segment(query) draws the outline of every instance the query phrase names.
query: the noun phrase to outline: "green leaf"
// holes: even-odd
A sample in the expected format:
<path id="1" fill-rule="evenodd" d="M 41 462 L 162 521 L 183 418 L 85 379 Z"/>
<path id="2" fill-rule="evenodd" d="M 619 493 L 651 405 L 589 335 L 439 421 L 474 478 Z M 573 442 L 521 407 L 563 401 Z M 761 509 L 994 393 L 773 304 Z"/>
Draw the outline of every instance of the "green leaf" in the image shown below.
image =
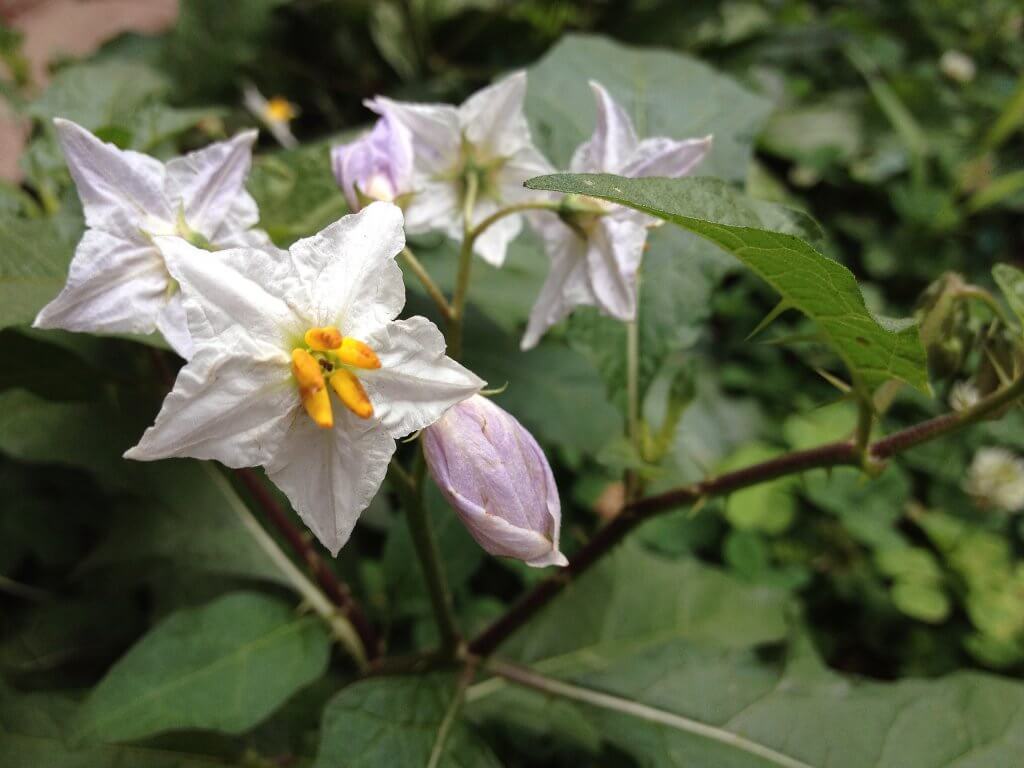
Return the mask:
<path id="1" fill-rule="evenodd" d="M 313 768 L 421 768 L 429 764 L 434 750 L 440 750 L 435 765 L 447 768 L 497 768 L 501 764 L 484 742 L 462 721 L 456 719 L 445 736 L 443 725 L 447 714 L 458 714 L 453 705 L 456 684 L 452 675 L 437 673 L 414 677 L 382 677 L 368 679 L 346 687 L 329 703 L 324 712 L 319 750 Z"/>
<path id="2" fill-rule="evenodd" d="M 283 248 L 300 238 L 310 236 L 348 212 L 346 201 L 333 176 L 329 154 L 329 141 L 257 156 L 246 186 L 259 206 L 261 227 Z"/>
<path id="3" fill-rule="evenodd" d="M 144 768 L 227 768 L 235 763 L 222 759 L 189 752 L 175 751 L 164 746 L 130 745 L 102 745 L 73 747 L 67 743 L 68 730 L 76 708 L 74 700 L 66 694 L 49 693 L 16 694 L 0 684 L 0 764 L 10 768 Z"/>
<path id="4" fill-rule="evenodd" d="M 846 364 L 857 387 L 868 393 L 889 379 L 898 379 L 928 393 L 925 353 L 913 322 L 877 318 L 869 312 L 852 272 L 824 255 L 802 239 L 788 232 L 810 226 L 798 213 L 748 198 L 714 179 L 628 179 L 611 175 L 558 174 L 529 180 L 528 187 L 572 194 L 584 194 L 629 206 L 674 223 L 720 245 L 769 283 L 790 305 L 814 320 L 823 336 Z"/>
<path id="5" fill-rule="evenodd" d="M 65 283 L 67 272 L 77 238 L 70 240 L 48 219 L 22 219 L 8 212 L 0 213 L 0 328 L 32 322 L 39 310 L 57 294 Z"/>
<path id="6" fill-rule="evenodd" d="M 948 597 L 940 587 L 933 584 L 921 583 L 914 581 L 897 581 L 893 586 L 891 593 L 895 606 L 904 614 L 928 623 L 939 623 L 947 618 L 951 609 L 950 601 Z"/>
<path id="7" fill-rule="evenodd" d="M 674 52 L 633 48 L 600 37 L 568 35 L 530 69 L 526 110 L 535 142 L 557 167 L 567 167 L 574 149 L 592 134 L 597 110 L 587 80 L 599 80 L 629 113 L 640 136 L 666 136 L 684 138 L 714 135 L 713 149 L 701 165 L 699 173 L 737 181 L 745 178 L 753 140 L 768 114 L 771 104 L 696 59 Z"/>
<path id="8" fill-rule="evenodd" d="M 1024 326 L 1024 271 L 1007 264 L 996 264 L 992 269 L 992 275 L 1015 316 Z"/>
<path id="9" fill-rule="evenodd" d="M 297 616 L 292 606 L 256 593 L 233 593 L 200 608 L 179 611 L 156 626 L 117 662 L 86 699 L 76 719 L 75 734 L 82 740 L 129 741 L 164 731 L 193 728 L 239 734 L 260 722 L 294 693 L 320 676 L 326 670 L 330 642 L 326 630 L 315 616 Z"/>
<path id="10" fill-rule="evenodd" d="M 738 529 L 773 534 L 781 533 L 788 528 L 796 513 L 795 488 L 800 481 L 797 477 L 789 476 L 756 485 L 730 494 L 726 499 L 725 514 L 730 523 Z M 719 468 L 720 472 L 736 470 L 771 459 L 781 454 L 781 451 L 761 443 L 747 443 L 733 454 Z"/>

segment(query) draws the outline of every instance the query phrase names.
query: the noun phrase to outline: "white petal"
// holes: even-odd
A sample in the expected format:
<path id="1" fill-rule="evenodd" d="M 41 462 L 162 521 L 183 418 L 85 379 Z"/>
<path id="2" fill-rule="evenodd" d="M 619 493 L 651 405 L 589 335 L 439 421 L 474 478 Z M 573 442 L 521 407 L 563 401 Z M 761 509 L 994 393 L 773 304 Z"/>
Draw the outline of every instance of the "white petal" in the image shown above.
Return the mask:
<path id="1" fill-rule="evenodd" d="M 633 154 L 638 144 L 638 139 L 630 117 L 599 82 L 589 81 L 597 103 L 597 114 L 595 130 L 591 138 L 577 149 L 572 159 L 570 168 L 574 172 L 603 172 L 618 173 L 623 165 Z"/>
<path id="2" fill-rule="evenodd" d="M 245 194 L 244 183 L 251 167 L 252 149 L 258 132 L 251 130 L 239 134 L 227 141 L 218 142 L 196 151 L 169 161 L 166 165 L 168 198 L 183 210 L 186 222 L 190 228 L 211 240 L 217 235 L 224 221 L 235 206 L 238 198 Z"/>
<path id="3" fill-rule="evenodd" d="M 319 428 L 303 413 L 298 414 L 273 460 L 266 467 L 268 476 L 288 497 L 296 511 L 321 542 L 335 556 L 348 540 L 361 512 L 368 506 L 380 487 L 395 449 L 395 441 L 373 420 L 363 421 L 336 406 L 334 428 L 327 430 Z"/>
<path id="4" fill-rule="evenodd" d="M 381 368 L 373 371 L 360 371 L 359 376 L 373 404 L 375 417 L 393 437 L 401 437 L 432 424 L 451 406 L 478 392 L 486 383 L 445 354 L 445 339 L 435 325 L 425 318 L 419 316 L 392 323 L 368 340 L 381 360 Z"/>
<path id="5" fill-rule="evenodd" d="M 561 196 L 554 193 L 528 189 L 524 186 L 524 182 L 534 177 L 554 173 L 555 170 L 548 160 L 535 148 L 531 146 L 520 150 L 510 157 L 502 167 L 498 177 L 498 183 L 501 190 L 502 202 L 506 203 L 527 200 L 556 199 Z"/>
<path id="6" fill-rule="evenodd" d="M 588 240 L 586 257 L 589 279 L 599 307 L 607 314 L 625 322 L 635 319 L 637 300 L 636 273 L 642 259 L 647 232 L 646 228 L 631 217 L 618 217 L 606 214 L 600 221 Z"/>
<path id="7" fill-rule="evenodd" d="M 395 262 L 395 257 L 404 247 L 403 217 L 400 209 L 391 203 L 374 202 L 358 213 L 345 216 L 316 235 L 296 242 L 289 248 L 295 271 L 308 290 L 309 314 L 317 326 L 336 325 L 346 334 L 364 340 L 370 334 L 398 316 L 405 302 L 405 290 L 400 267 Z"/>
<path id="8" fill-rule="evenodd" d="M 215 340 L 230 330 L 286 349 L 296 336 L 300 337 L 310 325 L 309 321 L 294 309 L 294 296 L 303 296 L 305 289 L 285 253 L 241 248 L 212 252 L 197 248 L 178 237 L 159 237 L 154 240 L 164 256 L 172 276 L 181 284 L 191 335 L 198 342 Z"/>
<path id="9" fill-rule="evenodd" d="M 166 302 L 161 310 L 157 315 L 155 321 L 156 327 L 170 346 L 185 360 L 191 359 L 194 351 L 194 344 L 188 328 L 187 316 L 181 291 L 176 291 Z"/>
<path id="10" fill-rule="evenodd" d="M 421 182 L 404 208 L 406 231 L 410 234 L 420 234 L 431 231 L 440 231 L 454 239 L 461 238 L 463 213 L 459 204 L 455 183 L 442 181 Z"/>
<path id="11" fill-rule="evenodd" d="M 679 141 L 662 137 L 645 139 L 641 141 L 632 155 L 619 171 L 620 175 L 634 177 L 656 176 L 674 178 L 686 175 L 693 171 L 710 151 L 713 138 L 709 135 L 703 138 Z"/>
<path id="12" fill-rule="evenodd" d="M 400 102 L 379 96 L 364 103 L 368 108 L 380 115 L 387 115 L 409 130 L 413 144 L 414 162 L 417 171 L 431 175 L 443 173 L 452 169 L 458 161 L 462 138 L 460 132 L 458 109 L 450 105 L 436 104 L 423 104 Z"/>
<path id="13" fill-rule="evenodd" d="M 159 161 L 137 152 L 122 150 L 111 144 L 102 141 L 80 126 L 70 121 L 58 118 L 54 120 L 59 141 L 82 202 L 87 225 L 139 242 L 145 239 L 139 227 L 148 219 L 157 219 L 168 222 L 174 219 L 164 194 L 165 167 Z"/>
<path id="14" fill-rule="evenodd" d="M 459 108 L 458 112 L 461 131 L 471 144 L 487 148 L 496 156 L 508 156 L 531 144 L 529 128 L 522 108 L 526 92 L 527 79 L 525 71 L 519 71 L 473 94 Z"/>
<path id="15" fill-rule="evenodd" d="M 475 241 L 473 245 L 473 250 L 490 264 L 496 267 L 501 267 L 505 259 L 508 246 L 522 230 L 522 217 L 516 213 L 499 219 L 485 230 Z M 498 210 L 499 206 L 495 201 L 481 199 L 474 210 L 474 224 L 477 224 Z"/>
<path id="16" fill-rule="evenodd" d="M 525 334 L 521 342 L 521 349 L 526 350 L 533 348 L 548 329 L 569 315 L 576 306 L 595 305 L 598 301 L 593 294 L 587 274 L 586 253 L 586 243 L 570 229 L 554 216 L 549 216 L 554 225 L 543 225 L 545 248 L 551 261 L 550 271 L 531 310 Z"/>
<path id="17" fill-rule="evenodd" d="M 257 345 L 241 333 L 228 333 L 215 344 L 199 345 L 191 361 L 180 370 L 172 392 L 166 398 L 154 425 L 146 431 L 138 445 L 126 452 L 126 459 L 151 460 L 174 456 L 217 460 L 231 467 L 256 466 L 270 460 L 299 409 L 298 392 L 291 379 L 290 362 L 287 354 L 268 345 Z"/>
<path id="18" fill-rule="evenodd" d="M 34 325 L 41 328 L 61 328 L 73 331 L 109 333 L 150 333 L 155 329 L 157 316 L 167 302 L 168 275 L 159 252 L 152 244 L 138 244 L 97 229 L 89 229 L 83 235 L 70 266 L 66 284 L 61 293 L 41 310 L 35 320 Z"/>

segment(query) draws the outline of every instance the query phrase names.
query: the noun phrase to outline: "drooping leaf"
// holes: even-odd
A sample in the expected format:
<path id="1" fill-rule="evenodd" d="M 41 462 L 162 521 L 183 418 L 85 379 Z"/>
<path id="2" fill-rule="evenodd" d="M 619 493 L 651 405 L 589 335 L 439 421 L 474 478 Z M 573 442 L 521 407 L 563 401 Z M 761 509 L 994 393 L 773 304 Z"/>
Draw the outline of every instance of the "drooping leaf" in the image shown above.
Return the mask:
<path id="1" fill-rule="evenodd" d="M 165 746 L 129 745 L 114 744 L 73 746 L 69 743 L 69 727 L 76 709 L 76 702 L 69 695 L 58 693 L 17 694 L 0 684 L 0 764 L 12 768 L 163 768 L 228 768 L 234 763 L 225 759 L 190 752 L 176 751 Z"/>
<path id="2" fill-rule="evenodd" d="M 1017 268 L 1007 264 L 997 264 L 992 269 L 993 277 L 1014 314 L 1020 322 L 1024 325 L 1024 272 Z"/>
<path id="3" fill-rule="evenodd" d="M 395 768 L 421 768 L 429 763 L 434 750 L 440 751 L 435 765 L 447 768 L 497 768 L 500 764 L 487 745 L 463 722 L 456 720 L 445 735 L 442 725 L 453 704 L 455 681 L 451 674 L 435 673 L 414 677 L 378 677 L 358 682 L 343 689 L 328 705 L 324 712 L 319 750 L 313 768 L 374 768 L 385 765 Z"/>
<path id="4" fill-rule="evenodd" d="M 288 697 L 323 673 L 328 661 L 329 639 L 325 628 L 315 616 L 297 616 L 292 606 L 256 593 L 233 593 L 200 608 L 178 611 L 152 629 L 111 668 L 85 701 L 76 718 L 75 734 L 82 740 L 127 741 L 170 730 L 199 729 L 239 733 L 251 728 L 281 705 Z"/>
<path id="5" fill-rule="evenodd" d="M 813 234 L 813 227 L 795 212 L 748 198 L 715 179 L 628 179 L 607 174 L 591 175 L 558 174 L 529 180 L 529 187 L 571 194 L 584 194 L 629 206 L 678 225 L 712 241 L 735 256 L 779 292 L 783 300 L 815 321 L 822 335 L 846 365 L 857 387 L 868 393 L 890 379 L 901 380 L 925 392 L 929 391 L 925 355 L 915 324 L 875 317 L 868 309 L 852 273 L 791 232 L 808 227 L 807 234 Z"/>

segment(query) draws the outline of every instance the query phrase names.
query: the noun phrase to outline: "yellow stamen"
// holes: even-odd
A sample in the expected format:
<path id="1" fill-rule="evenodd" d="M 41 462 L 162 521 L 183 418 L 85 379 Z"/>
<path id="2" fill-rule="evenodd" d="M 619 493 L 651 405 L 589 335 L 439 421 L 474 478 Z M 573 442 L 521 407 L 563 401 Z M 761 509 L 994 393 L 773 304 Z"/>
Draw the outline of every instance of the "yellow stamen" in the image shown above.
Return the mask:
<path id="1" fill-rule="evenodd" d="M 373 414 L 373 407 L 359 379 L 350 371 L 343 369 L 339 369 L 330 376 L 330 384 L 344 405 L 354 414 L 360 418 L 365 419 L 370 418 Z"/>
<path id="2" fill-rule="evenodd" d="M 295 118 L 297 113 L 294 105 L 282 97 L 272 97 L 266 104 L 265 111 L 265 115 L 268 120 L 274 122 L 289 122 Z"/>
<path id="3" fill-rule="evenodd" d="M 292 352 L 292 371 L 298 384 L 301 402 L 308 415 L 319 427 L 327 429 L 333 427 L 333 417 L 328 390 L 326 389 L 324 377 L 318 362 L 310 353 L 303 349 L 296 348 Z"/>
<path id="4" fill-rule="evenodd" d="M 307 331 L 304 336 L 304 340 L 307 346 L 316 351 L 325 351 L 334 350 L 341 346 L 343 342 L 342 336 L 339 330 L 333 326 L 318 328 L 313 328 Z"/>
<path id="5" fill-rule="evenodd" d="M 335 351 L 338 358 L 344 364 L 363 369 L 377 369 L 381 367 L 380 361 L 373 349 L 366 344 L 351 337 L 344 337 L 341 341 L 340 347 Z"/>

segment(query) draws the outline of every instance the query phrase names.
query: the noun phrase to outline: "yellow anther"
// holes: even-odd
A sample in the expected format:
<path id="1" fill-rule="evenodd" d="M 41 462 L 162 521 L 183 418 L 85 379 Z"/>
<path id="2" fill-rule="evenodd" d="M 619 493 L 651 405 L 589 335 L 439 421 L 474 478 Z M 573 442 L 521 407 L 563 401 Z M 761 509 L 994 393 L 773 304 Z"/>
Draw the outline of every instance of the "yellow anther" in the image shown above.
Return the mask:
<path id="1" fill-rule="evenodd" d="M 286 99 L 278 96 L 274 97 L 267 101 L 265 108 L 265 115 L 268 121 L 275 122 L 289 122 L 297 116 L 297 111 L 294 105 Z"/>
<path id="2" fill-rule="evenodd" d="M 326 327 L 309 329 L 304 336 L 304 340 L 307 346 L 316 351 L 325 351 L 334 350 L 341 346 L 343 341 L 340 331 L 335 326 L 328 326 Z"/>
<path id="3" fill-rule="evenodd" d="M 336 351 L 337 358 L 344 364 L 363 369 L 376 369 L 381 367 L 380 361 L 373 349 L 366 344 L 351 337 L 343 337 L 340 346 Z"/>
<path id="4" fill-rule="evenodd" d="M 344 405 L 354 414 L 360 418 L 367 419 L 373 415 L 373 407 L 359 379 L 350 371 L 343 369 L 339 369 L 330 376 L 330 384 Z"/>
<path id="5" fill-rule="evenodd" d="M 327 429 L 333 427 L 333 417 L 329 394 L 326 388 L 323 374 L 317 360 L 306 350 L 297 348 L 292 351 L 292 371 L 298 384 L 301 402 L 308 415 L 319 427 Z"/>

